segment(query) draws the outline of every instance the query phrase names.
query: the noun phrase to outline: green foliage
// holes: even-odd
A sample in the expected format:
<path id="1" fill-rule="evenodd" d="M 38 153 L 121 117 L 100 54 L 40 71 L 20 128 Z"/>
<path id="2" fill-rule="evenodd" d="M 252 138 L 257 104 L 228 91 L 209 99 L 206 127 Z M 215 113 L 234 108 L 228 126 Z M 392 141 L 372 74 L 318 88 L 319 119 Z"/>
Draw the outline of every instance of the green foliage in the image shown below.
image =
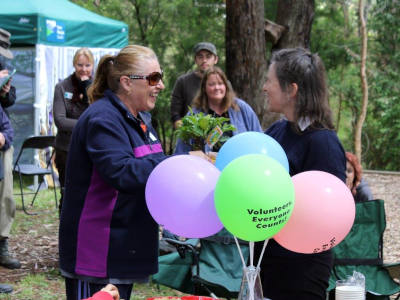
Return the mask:
<path id="1" fill-rule="evenodd" d="M 177 137 L 187 144 L 192 143 L 192 150 L 204 150 L 205 142 L 208 136 L 214 128 L 219 127 L 223 133 L 236 130 L 234 126 L 228 123 L 229 119 L 222 117 L 214 117 L 208 114 L 205 114 L 202 112 L 194 114 L 191 108 L 189 107 L 190 113 L 183 118 L 182 119 L 182 124 L 176 131 Z M 219 142 L 222 143 L 226 141 L 228 137 L 222 136 Z"/>
<path id="2" fill-rule="evenodd" d="M 278 0 L 264 0 L 264 12 L 265 18 L 270 19 L 268 20 L 274 21 L 276 17 L 277 8 Z"/>
<path id="3" fill-rule="evenodd" d="M 347 5 L 348 17 L 345 17 L 343 4 L 338 2 L 318 1 L 316 5 L 316 15 L 312 29 L 312 51 L 318 53 L 324 62 L 327 72 L 329 87 L 330 105 L 332 109 L 335 121 L 335 126 L 345 149 L 349 151 L 353 151 L 354 145 L 353 130 L 361 105 L 361 89 L 359 73 L 359 63 L 357 56 L 359 45 L 357 33 L 357 19 L 356 12 Z"/>
<path id="4" fill-rule="evenodd" d="M 400 170 L 400 153 L 398 149 L 400 142 L 400 126 L 398 118 L 400 112 L 399 89 L 400 74 L 398 72 L 400 65 L 400 53 L 398 49 L 400 45 L 400 7 L 397 0 L 372 1 L 369 5 L 367 29 L 369 33 L 368 44 L 367 71 L 369 88 L 369 101 L 366 121 L 363 128 L 362 139 L 363 163 L 367 168 L 389 170 Z M 319 53 L 323 60 L 327 70 L 330 89 L 330 104 L 333 109 L 339 136 L 346 150 L 353 151 L 354 147 L 354 127 L 361 108 L 360 61 L 360 40 L 358 28 L 357 1 L 352 0 L 344 2 L 316 1 L 316 14 L 312 30 L 312 51 Z"/>
<path id="5" fill-rule="evenodd" d="M 378 1 L 371 11 L 371 18 L 370 23 L 372 30 L 370 42 L 371 51 L 370 60 L 373 64 L 373 71 L 370 75 L 370 96 L 369 113 L 367 119 L 367 124 L 365 129 L 370 141 L 370 151 L 366 154 L 367 166 L 373 169 L 396 170 L 400 170 L 400 153 L 399 149 L 400 143 L 400 88 L 398 83 L 400 82 L 400 73 L 398 72 L 400 65 L 400 55 L 399 51 L 400 43 L 400 7 L 398 1 L 394 0 Z"/>
<path id="6" fill-rule="evenodd" d="M 335 69 L 341 66 L 347 66 L 354 62 L 354 58 L 348 53 L 358 53 L 359 41 L 357 35 L 357 24 L 354 10 L 350 10 L 349 13 L 351 18 L 346 21 L 341 3 L 334 1 L 330 2 L 326 1 L 317 1 L 315 14 L 316 16 L 313 23 L 311 46 L 313 52 L 317 52 L 323 59 L 325 66 L 328 70 Z"/>

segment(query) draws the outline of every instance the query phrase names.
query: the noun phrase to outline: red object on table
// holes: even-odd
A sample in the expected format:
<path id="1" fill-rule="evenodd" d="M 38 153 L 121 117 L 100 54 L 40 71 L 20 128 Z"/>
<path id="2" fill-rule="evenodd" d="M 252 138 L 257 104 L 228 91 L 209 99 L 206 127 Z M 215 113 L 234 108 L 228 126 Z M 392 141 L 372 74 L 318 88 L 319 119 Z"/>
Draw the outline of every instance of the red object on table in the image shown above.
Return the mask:
<path id="1" fill-rule="evenodd" d="M 214 298 L 203 296 L 197 296 L 191 295 L 193 296 L 184 296 L 180 297 L 172 296 L 167 296 L 155 297 L 147 298 L 147 300 L 158 300 L 173 299 L 190 300 L 217 300 Z"/>

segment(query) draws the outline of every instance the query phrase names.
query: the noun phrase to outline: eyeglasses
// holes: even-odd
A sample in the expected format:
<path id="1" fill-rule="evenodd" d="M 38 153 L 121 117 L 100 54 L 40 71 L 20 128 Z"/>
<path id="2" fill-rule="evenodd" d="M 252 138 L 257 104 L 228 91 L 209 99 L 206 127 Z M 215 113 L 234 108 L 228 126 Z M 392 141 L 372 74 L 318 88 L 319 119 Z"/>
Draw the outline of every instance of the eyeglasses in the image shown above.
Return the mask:
<path id="1" fill-rule="evenodd" d="M 163 77 L 163 72 L 161 69 L 161 73 L 159 72 L 153 72 L 146 76 L 136 75 L 129 75 L 128 77 L 131 79 L 146 79 L 148 82 L 150 86 L 156 86 Z"/>

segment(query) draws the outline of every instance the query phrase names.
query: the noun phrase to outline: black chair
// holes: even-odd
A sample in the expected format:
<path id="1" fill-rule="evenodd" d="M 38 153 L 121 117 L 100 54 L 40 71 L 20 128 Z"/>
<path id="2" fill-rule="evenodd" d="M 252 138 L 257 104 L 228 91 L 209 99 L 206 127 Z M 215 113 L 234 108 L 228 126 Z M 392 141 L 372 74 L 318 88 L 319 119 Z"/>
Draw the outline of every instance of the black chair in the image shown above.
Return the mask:
<path id="1" fill-rule="evenodd" d="M 26 139 L 23 143 L 17 157 L 16 161 L 14 165 L 13 172 L 19 175 L 20 193 L 21 198 L 22 202 L 22 207 L 25 213 L 29 215 L 33 215 L 36 213 L 31 213 L 26 210 L 24 200 L 24 195 L 30 194 L 34 194 L 32 201 L 30 206 L 32 207 L 36 198 L 38 192 L 44 180 L 39 183 L 35 192 L 23 192 L 23 183 L 22 176 L 26 176 L 51 175 L 53 180 L 54 186 L 54 192 L 56 207 L 57 208 L 58 206 L 55 183 L 55 179 L 54 172 L 52 164 L 52 159 L 54 155 L 55 136 L 33 136 Z M 44 168 L 36 164 L 21 164 L 20 161 L 23 151 L 29 149 L 44 149 L 46 148 L 50 148 L 50 155 L 45 160 L 46 167 Z"/>

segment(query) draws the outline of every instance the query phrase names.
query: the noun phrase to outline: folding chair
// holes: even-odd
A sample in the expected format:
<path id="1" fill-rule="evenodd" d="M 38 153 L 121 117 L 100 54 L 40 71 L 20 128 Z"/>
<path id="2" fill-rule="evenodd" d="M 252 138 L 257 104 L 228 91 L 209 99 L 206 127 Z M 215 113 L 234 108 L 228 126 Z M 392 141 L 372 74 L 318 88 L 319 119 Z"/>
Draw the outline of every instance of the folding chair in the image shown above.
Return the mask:
<path id="1" fill-rule="evenodd" d="M 25 213 L 29 215 L 33 215 L 36 213 L 31 213 L 26 210 L 25 206 L 25 202 L 24 195 L 30 194 L 34 194 L 32 201 L 30 206 L 32 207 L 42 183 L 43 183 L 44 179 L 38 185 L 35 192 L 23 192 L 23 183 L 22 176 L 51 175 L 54 183 L 55 183 L 55 179 L 54 172 L 52 164 L 52 159 L 54 155 L 55 136 L 34 136 L 26 139 L 23 143 L 17 157 L 13 170 L 14 173 L 18 174 L 19 178 L 20 192 L 22 203 L 22 207 Z M 51 148 L 50 153 L 45 161 L 46 167 L 44 168 L 39 165 L 35 164 L 25 164 L 19 163 L 23 152 L 27 149 L 44 149 L 46 148 Z M 57 209 L 58 205 L 55 184 L 54 186 L 54 194 L 56 207 Z"/>
<path id="2" fill-rule="evenodd" d="M 340 279 L 346 279 L 347 275 L 352 275 L 354 270 L 363 274 L 366 280 L 366 299 L 389 299 L 389 296 L 400 292 L 400 284 L 393 280 L 392 273 L 393 275 L 400 269 L 400 264 L 396 263 L 389 265 L 383 265 L 383 234 L 386 227 L 386 220 L 384 204 L 384 200 L 373 200 L 356 204 L 356 217 L 352 229 L 346 237 L 340 244 L 333 248 L 334 258 L 334 264 L 329 283 L 329 299 L 334 299 L 335 282 Z M 400 295 L 396 299 L 400 299 Z"/>
<path id="3" fill-rule="evenodd" d="M 159 256 L 159 272 L 153 276 L 153 281 L 185 293 L 199 295 L 223 298 L 237 298 L 240 288 L 243 272 L 243 267 L 238 250 L 233 237 L 230 233 L 224 229 L 215 235 L 207 238 L 197 239 L 191 239 L 184 242 L 165 239 L 176 246 L 178 251 L 167 255 Z M 240 245 L 244 258 L 246 262 L 249 255 L 248 242 L 241 241 Z"/>

